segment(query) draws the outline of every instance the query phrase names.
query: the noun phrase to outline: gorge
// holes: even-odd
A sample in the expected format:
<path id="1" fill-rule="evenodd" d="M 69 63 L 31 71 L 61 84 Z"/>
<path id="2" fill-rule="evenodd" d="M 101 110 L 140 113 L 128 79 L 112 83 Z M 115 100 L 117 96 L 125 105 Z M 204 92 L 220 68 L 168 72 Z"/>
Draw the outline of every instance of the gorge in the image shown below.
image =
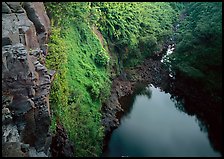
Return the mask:
<path id="1" fill-rule="evenodd" d="M 117 156 L 121 157 L 178 156 L 198 156 L 205 157 L 222 156 L 222 13 L 222 2 L 157 2 L 153 3 L 129 2 L 2 2 L 2 157 L 98 157 Z"/>

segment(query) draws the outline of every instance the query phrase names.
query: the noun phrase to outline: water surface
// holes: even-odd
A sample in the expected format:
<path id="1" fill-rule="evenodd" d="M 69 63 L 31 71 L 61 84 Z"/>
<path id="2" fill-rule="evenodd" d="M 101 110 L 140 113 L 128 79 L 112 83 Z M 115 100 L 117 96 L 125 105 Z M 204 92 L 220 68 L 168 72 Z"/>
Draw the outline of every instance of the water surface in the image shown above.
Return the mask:
<path id="1" fill-rule="evenodd" d="M 178 156 L 199 156 L 203 157 L 210 156 L 221 156 L 219 152 L 214 151 L 210 144 L 207 132 L 200 129 L 198 121 L 195 116 L 190 116 L 176 108 L 174 103 L 178 104 L 175 100 L 170 98 L 172 96 L 151 85 L 150 85 L 131 97 L 132 102 L 126 103 L 131 104 L 128 111 L 121 119 L 121 123 L 118 128 L 113 131 L 106 152 L 104 152 L 103 156 L 126 156 L 133 157 L 131 156 L 144 157 L 162 157 L 167 156 L 171 157 Z"/>

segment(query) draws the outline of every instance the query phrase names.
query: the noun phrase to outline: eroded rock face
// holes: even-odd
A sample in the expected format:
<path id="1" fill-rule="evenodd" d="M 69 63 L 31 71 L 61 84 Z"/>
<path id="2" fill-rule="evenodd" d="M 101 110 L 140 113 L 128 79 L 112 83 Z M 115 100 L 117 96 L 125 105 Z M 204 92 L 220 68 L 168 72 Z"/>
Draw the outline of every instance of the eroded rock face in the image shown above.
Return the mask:
<path id="1" fill-rule="evenodd" d="M 68 140 L 68 136 L 63 126 L 63 125 L 58 122 L 57 121 L 56 132 L 52 137 L 51 151 L 52 157 L 73 157 L 74 155 L 74 145 Z"/>
<path id="2" fill-rule="evenodd" d="M 28 18 L 32 21 L 35 26 L 36 30 L 36 31 L 38 35 L 37 37 L 41 48 L 46 55 L 47 53 L 47 46 L 46 44 L 48 40 L 50 28 L 50 21 L 47 15 L 43 4 L 42 6 L 42 3 L 36 3 L 28 2 L 24 2 L 24 9 L 26 10 Z M 44 10 L 44 15 L 43 13 Z"/>
<path id="3" fill-rule="evenodd" d="M 102 108 L 102 124 L 105 128 L 105 134 L 109 133 L 110 132 L 114 129 L 118 127 L 119 123 L 119 121 L 116 116 L 116 115 L 118 112 L 122 112 L 124 111 L 119 102 L 119 98 L 120 98 L 129 94 L 131 94 L 133 93 L 133 89 L 134 83 L 124 79 L 118 78 L 117 78 L 113 80 L 113 81 L 111 89 L 111 94 L 110 96 L 104 104 L 104 105 Z"/>
<path id="4" fill-rule="evenodd" d="M 23 156 L 38 157 L 36 156 L 44 157 L 49 156 L 49 145 L 47 141 L 49 137 L 48 133 L 50 124 L 49 94 L 52 75 L 52 70 L 49 74 L 44 64 L 44 60 L 47 53 L 47 43 L 50 27 L 50 23 L 45 10 L 44 6 L 42 2 L 34 2 L 30 3 L 26 2 L 2 2 L 2 125 L 2 155 L 8 157 L 12 156 L 16 157 Z"/>

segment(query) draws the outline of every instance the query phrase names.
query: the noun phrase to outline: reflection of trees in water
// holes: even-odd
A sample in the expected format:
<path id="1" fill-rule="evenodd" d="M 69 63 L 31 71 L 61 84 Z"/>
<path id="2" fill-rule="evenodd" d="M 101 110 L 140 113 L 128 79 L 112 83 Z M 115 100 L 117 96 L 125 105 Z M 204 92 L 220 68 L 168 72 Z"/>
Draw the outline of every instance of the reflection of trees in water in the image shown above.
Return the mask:
<path id="1" fill-rule="evenodd" d="M 167 90 L 171 95 L 171 100 L 175 103 L 175 107 L 180 111 L 192 116 L 195 115 L 196 119 L 201 131 L 206 132 L 208 133 L 208 137 L 213 148 L 213 149 L 222 153 L 221 149 L 222 147 L 222 120 L 221 122 L 222 115 L 220 111 L 219 112 L 219 108 L 221 108 L 222 104 L 215 101 L 208 95 L 207 96 L 206 92 L 201 91 L 200 85 L 198 83 L 196 84 L 192 83 L 190 84 L 182 79 L 176 77 L 176 80 L 170 83 L 169 88 L 166 88 Z"/>
<path id="2" fill-rule="evenodd" d="M 185 93 L 183 87 L 181 90 L 177 88 L 175 83 L 171 83 L 170 86 L 172 86 L 165 91 L 167 94 L 167 92 L 171 94 L 171 95 L 170 99 L 175 103 L 175 107 L 180 111 L 185 113 L 191 116 L 195 115 L 196 119 L 195 119 L 199 126 L 201 131 L 206 132 L 208 132 L 208 137 L 213 148 L 218 151 L 221 152 L 221 141 L 222 133 L 221 120 L 219 120 L 220 112 L 218 112 L 214 110 L 210 110 L 214 104 L 213 102 L 212 105 L 207 102 L 206 97 L 200 97 L 204 95 L 197 96 L 194 92 L 190 91 L 190 93 Z M 127 118 L 133 108 L 133 105 L 137 95 L 144 95 L 148 97 L 148 99 L 150 99 L 152 95 L 152 89 L 151 91 L 149 84 L 139 83 L 136 86 L 132 95 L 125 96 L 119 99 L 119 101 L 121 105 L 124 110 L 124 113 L 118 115 L 121 116 L 125 115 Z M 187 88 L 186 90 L 188 91 L 191 90 Z M 198 91 L 196 88 L 193 90 Z"/>
<path id="3" fill-rule="evenodd" d="M 208 132 L 206 123 L 202 120 L 204 119 L 199 118 L 199 116 L 197 116 L 197 114 L 187 111 L 186 106 L 184 102 L 184 98 L 183 97 L 175 96 L 171 96 L 170 98 L 175 104 L 175 106 L 177 109 L 178 110 L 181 112 L 183 112 L 191 116 L 194 115 L 196 115 L 195 121 L 197 122 L 199 126 L 201 131 L 204 132 Z"/>
<path id="4" fill-rule="evenodd" d="M 200 118 L 197 114 L 197 113 L 190 111 L 189 112 L 190 108 L 189 110 L 189 105 L 186 105 L 184 101 L 184 97 L 176 96 L 171 95 L 170 99 L 174 102 L 175 106 L 177 109 L 178 110 L 181 112 L 183 112 L 191 116 L 196 115 L 196 118 L 195 119 L 199 126 L 201 131 L 206 132 L 208 132 L 206 122 L 202 121 L 204 120 Z"/>
<path id="5" fill-rule="evenodd" d="M 137 96 L 140 95 L 148 96 L 146 97 L 149 99 L 150 99 L 152 95 L 152 91 L 148 85 L 149 84 L 141 83 L 137 83 L 135 86 L 133 94 L 126 96 L 120 98 L 119 101 L 121 105 L 124 110 L 124 112 L 122 113 L 117 113 L 118 118 L 119 118 L 124 115 L 124 116 L 128 117 L 128 116 L 133 108 L 134 102 L 135 101 Z"/>
<path id="6" fill-rule="evenodd" d="M 175 105 L 175 106 L 177 109 L 178 110 L 181 112 L 187 113 L 184 106 L 184 99 L 180 97 L 176 96 L 172 96 L 172 94 L 170 98 L 171 100 L 172 101 L 173 101 Z"/>
<path id="7" fill-rule="evenodd" d="M 150 86 L 148 86 L 145 84 L 140 84 L 136 85 L 136 87 L 134 93 L 135 98 L 137 95 L 143 95 L 148 97 L 148 99 L 150 99 L 152 95 L 152 89 L 151 91 Z"/>

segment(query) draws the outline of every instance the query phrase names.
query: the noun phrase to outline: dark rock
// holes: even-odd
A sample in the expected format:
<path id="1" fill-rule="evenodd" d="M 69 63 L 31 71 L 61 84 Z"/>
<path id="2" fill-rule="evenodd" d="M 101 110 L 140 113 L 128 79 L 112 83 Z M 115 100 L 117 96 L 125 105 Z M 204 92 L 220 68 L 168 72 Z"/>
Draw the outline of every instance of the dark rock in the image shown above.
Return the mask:
<path id="1" fill-rule="evenodd" d="M 13 44 L 12 43 L 11 39 L 9 37 L 6 37 L 2 38 L 2 46 L 9 45 Z"/>
<path id="2" fill-rule="evenodd" d="M 38 39 L 40 46 L 40 47 L 47 55 L 47 46 L 45 44 L 47 43 L 50 30 L 50 21 L 46 13 L 46 11 L 44 7 L 43 2 L 24 2 L 24 7 L 27 13 L 28 17 L 34 24 L 38 35 Z"/>
<path id="3" fill-rule="evenodd" d="M 2 14 L 2 39 L 4 40 L 2 44 L 2 46 L 10 44 L 15 44 L 19 42 L 19 33 L 17 28 L 17 24 L 16 23 L 17 19 L 15 15 L 16 14 Z"/>
<path id="4" fill-rule="evenodd" d="M 47 103 L 44 103 L 44 107 L 43 107 L 39 109 L 35 109 L 34 116 L 36 129 L 35 130 L 35 136 L 37 139 L 35 142 L 35 148 L 38 150 L 40 150 L 44 149 L 45 144 L 47 137 L 48 131 L 50 124 L 50 119 L 49 121 L 50 115 L 48 109 Z"/>
<path id="5" fill-rule="evenodd" d="M 4 2 L 2 2 L 2 13 L 8 14 L 12 13 L 8 5 Z"/>
<path id="6" fill-rule="evenodd" d="M 132 93 L 133 91 L 132 86 L 133 88 L 133 84 L 129 81 L 127 80 L 123 80 L 123 78 L 119 77 L 115 79 L 114 79 L 112 84 L 111 91 L 111 95 L 102 107 L 102 124 L 105 128 L 105 132 L 106 134 L 108 133 L 119 125 L 119 121 L 117 118 L 116 114 L 123 111 L 119 102 L 119 98 L 127 95 Z"/>
<path id="7" fill-rule="evenodd" d="M 25 153 L 29 151 L 29 146 L 30 148 L 29 144 L 21 144 L 21 151 Z"/>
<path id="8" fill-rule="evenodd" d="M 74 148 L 72 144 L 68 139 L 68 137 L 63 126 L 58 122 L 57 125 L 56 130 L 56 134 L 53 136 L 52 141 L 51 147 L 52 157 L 74 157 Z"/>
<path id="9" fill-rule="evenodd" d="M 9 109 L 4 107 L 3 106 L 2 113 L 2 123 L 6 125 L 7 124 L 11 122 L 12 121 L 12 117 Z"/>
<path id="10" fill-rule="evenodd" d="M 47 16 L 42 2 L 35 3 L 33 15 L 38 15 L 38 18 L 45 28 L 44 33 L 44 39 L 40 40 L 36 31 L 38 29 L 32 20 L 28 18 L 30 13 L 26 13 L 22 6 L 22 2 L 3 2 L 2 22 L 2 102 L 2 150 L 3 156 L 12 157 L 43 157 L 52 156 L 46 151 L 49 150 L 49 137 L 48 137 L 50 122 L 49 96 L 51 80 L 46 68 L 38 59 L 45 50 L 46 53 L 47 47 L 45 47 L 43 51 L 40 46 L 45 45 L 48 39 L 50 23 L 45 22 L 48 17 Z M 32 55 L 32 50 L 38 50 L 39 55 L 36 56 Z"/>
<path id="11" fill-rule="evenodd" d="M 11 7 L 11 11 L 14 13 L 24 13 L 24 10 L 21 5 L 21 2 L 6 2 L 6 3 L 9 7 L 10 9 Z"/>
<path id="12" fill-rule="evenodd" d="M 28 153 L 29 155 L 29 157 L 49 157 L 42 151 L 38 152 L 37 150 L 36 152 L 36 149 L 32 147 L 33 148 L 30 148 Z"/>
<path id="13" fill-rule="evenodd" d="M 28 157 L 28 154 L 24 153 L 21 149 L 21 143 L 17 142 L 6 142 L 2 144 L 2 157 Z"/>
<path id="14" fill-rule="evenodd" d="M 16 15 L 18 19 L 18 29 L 19 27 L 18 32 L 20 28 L 20 37 L 24 40 L 21 40 L 25 42 L 24 46 L 25 45 L 28 50 L 30 49 L 34 49 L 32 50 L 39 48 L 40 44 L 39 44 L 37 35 L 36 34 L 36 29 L 32 21 L 29 20 L 26 13 L 21 13 L 23 14 L 16 14 Z"/>
<path id="15" fill-rule="evenodd" d="M 38 39 L 37 38 L 35 28 L 33 24 L 27 17 L 25 13 L 21 13 L 21 14 L 16 13 L 14 14 L 2 14 L 2 37 L 4 40 L 2 44 L 2 46 L 10 44 L 14 45 L 19 43 L 21 42 L 29 49 L 35 49 L 39 47 Z"/>
<path id="16" fill-rule="evenodd" d="M 57 72 L 53 70 L 49 70 L 50 80 L 53 81 L 54 77 L 56 73 Z"/>
<path id="17" fill-rule="evenodd" d="M 8 142 L 16 142 L 20 140 L 20 137 L 18 132 L 17 127 L 15 124 L 14 126 L 12 122 L 11 124 L 6 124 L 2 126 L 2 133 L 3 131 L 2 137 L 2 141 L 3 143 Z"/>

